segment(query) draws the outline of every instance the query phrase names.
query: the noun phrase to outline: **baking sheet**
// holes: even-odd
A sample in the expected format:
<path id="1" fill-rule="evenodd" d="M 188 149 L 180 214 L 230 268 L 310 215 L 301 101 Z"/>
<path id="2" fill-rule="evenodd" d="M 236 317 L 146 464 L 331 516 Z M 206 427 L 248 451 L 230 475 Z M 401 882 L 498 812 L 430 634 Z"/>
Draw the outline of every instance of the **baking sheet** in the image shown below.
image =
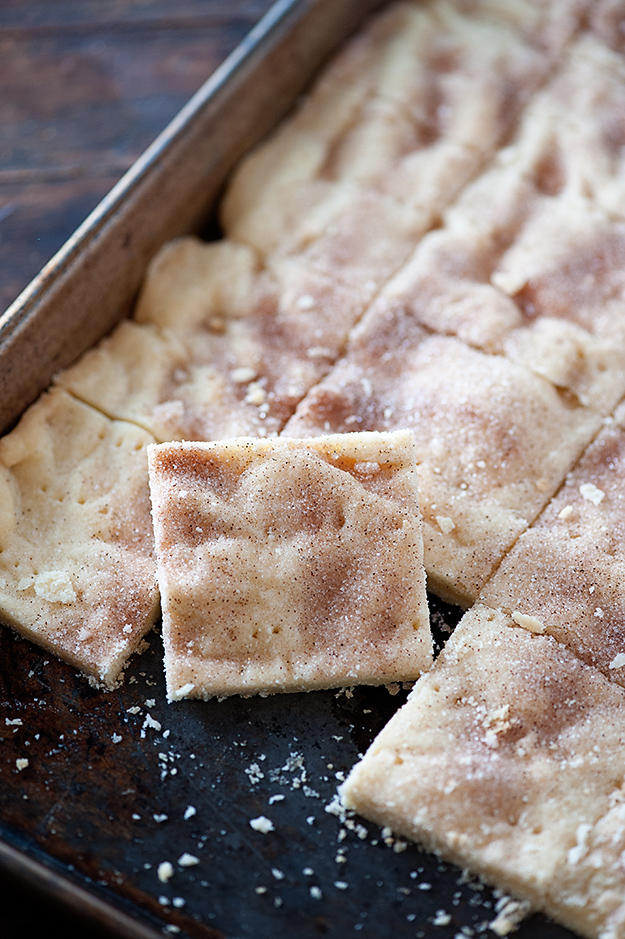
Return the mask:
<path id="1" fill-rule="evenodd" d="M 198 939 L 296 939 L 355 936 L 449 937 L 491 934 L 486 925 L 495 919 L 497 897 L 487 888 L 412 845 L 383 838 L 380 830 L 356 817 L 342 818 L 336 809 L 336 786 L 408 693 L 396 686 L 221 700 L 166 703 L 159 629 L 149 635 L 149 649 L 132 660 L 123 687 L 112 693 L 98 692 L 66 665 L 4 629 L 1 634 L 3 666 L 0 676 L 1 785 L 0 834 L 5 843 L 48 867 L 110 910 L 107 924 L 96 909 L 81 908 L 81 912 L 110 928 L 115 936 L 133 935 L 126 918 L 139 929 Z M 518 939 L 565 939 L 569 932 L 535 915 L 518 928 Z M 432 599 L 433 621 L 441 642 L 459 617 L 459 611 Z M 270 831 L 255 830 L 249 822 L 262 817 L 273 823 Z M 70 906 L 81 907 L 79 895 L 64 898 Z"/>
<path id="2" fill-rule="evenodd" d="M 376 827 L 336 812 L 337 785 L 406 696 L 406 688 L 369 688 L 222 701 L 166 703 L 159 629 L 149 636 L 149 649 L 131 661 L 123 688 L 108 694 L 96 690 L 68 666 L 0 626 L 0 870 L 11 870 L 32 897 L 54 896 L 74 915 L 117 937 L 144 939 L 164 933 L 190 939 L 256 939 L 363 936 L 450 937 L 487 934 L 498 901 L 491 891 L 412 845 L 384 838 Z M 231 162 L 284 112 L 317 61 L 376 3 L 291 1 L 278 3 L 254 34 L 211 81 L 0 321 L 0 425 L 7 427 L 56 370 L 102 334 L 130 307 L 145 261 L 167 237 L 201 227 Z M 520 926 L 519 938 L 563 939 L 571 933 L 535 916 Z M 461 613 L 432 599 L 433 619 L 442 642 Z M 262 816 L 272 823 L 267 832 L 249 824 Z"/>

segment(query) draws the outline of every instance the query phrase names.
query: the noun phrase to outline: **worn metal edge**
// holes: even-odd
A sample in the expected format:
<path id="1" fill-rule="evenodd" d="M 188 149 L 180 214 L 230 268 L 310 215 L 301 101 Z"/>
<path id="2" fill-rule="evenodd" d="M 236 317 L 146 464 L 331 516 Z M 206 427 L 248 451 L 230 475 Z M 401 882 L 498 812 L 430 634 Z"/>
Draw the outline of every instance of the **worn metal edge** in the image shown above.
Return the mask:
<path id="1" fill-rule="evenodd" d="M 91 922 L 95 927 L 106 930 L 119 939 L 162 939 L 162 931 L 143 924 L 133 917 L 114 906 L 112 902 L 102 899 L 89 889 L 81 886 L 25 852 L 11 845 L 0 834 L 0 872 L 4 872 L 52 904 L 61 911 L 84 920 L 87 928 Z"/>

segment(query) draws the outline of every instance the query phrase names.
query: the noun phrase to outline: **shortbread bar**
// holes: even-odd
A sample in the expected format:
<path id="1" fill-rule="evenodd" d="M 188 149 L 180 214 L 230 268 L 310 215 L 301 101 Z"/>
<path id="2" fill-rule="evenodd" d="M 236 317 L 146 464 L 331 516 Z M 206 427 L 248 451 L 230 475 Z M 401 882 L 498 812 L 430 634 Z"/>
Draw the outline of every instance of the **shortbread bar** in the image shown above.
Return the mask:
<path id="1" fill-rule="evenodd" d="M 622 861 L 625 844 L 625 797 L 622 754 L 625 743 L 625 693 L 550 637 L 534 635 L 518 627 L 505 615 L 477 605 L 467 613 L 430 672 L 419 680 L 405 705 L 389 722 L 342 786 L 343 803 L 372 821 L 411 839 L 523 900 L 584 936 L 617 939 L 625 934 L 625 872 Z"/>
<path id="2" fill-rule="evenodd" d="M 162 607 L 168 699 L 292 691 L 414 679 L 431 664 L 432 650 L 425 585 L 413 439 L 409 432 L 393 434 L 352 434 L 306 440 L 240 438 L 210 443 L 168 443 L 149 448 L 149 468 Z"/>
<path id="3" fill-rule="evenodd" d="M 521 536 L 481 594 L 480 602 L 504 611 L 530 631 L 552 635 L 588 663 L 597 667 L 611 680 L 625 685 L 625 513 L 625 409 L 621 406 L 569 475 L 565 484 L 532 527 Z"/>
<path id="4" fill-rule="evenodd" d="M 146 447 L 154 438 L 131 424 L 111 421 L 57 388 L 41 397 L 25 414 L 15 429 L 0 440 L 0 615 L 4 622 L 85 673 L 95 683 L 110 688 L 118 682 L 124 665 L 156 618 L 159 606 L 147 473 Z"/>

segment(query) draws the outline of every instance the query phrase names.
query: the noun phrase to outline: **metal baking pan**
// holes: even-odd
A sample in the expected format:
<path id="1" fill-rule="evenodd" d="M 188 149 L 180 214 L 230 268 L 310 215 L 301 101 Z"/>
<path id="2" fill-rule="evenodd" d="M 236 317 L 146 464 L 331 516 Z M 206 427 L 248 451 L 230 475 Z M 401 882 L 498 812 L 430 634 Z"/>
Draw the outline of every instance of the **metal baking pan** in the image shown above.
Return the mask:
<path id="1" fill-rule="evenodd" d="M 414 846 L 397 843 L 359 819 L 341 819 L 334 810 L 337 785 L 406 696 L 405 689 L 372 688 L 220 701 L 166 703 L 159 632 L 150 633 L 148 650 L 131 661 L 123 688 L 107 694 L 95 690 L 70 667 L 0 626 L 0 871 L 23 899 L 25 925 L 29 904 L 55 903 L 68 916 L 66 933 L 147 939 L 164 934 L 189 939 L 342 939 L 346 936 L 451 937 L 487 933 L 498 899 L 490 890 Z M 214 203 L 235 160 L 285 114 L 327 56 L 379 3 L 374 0 L 279 0 L 0 320 L 0 428 L 9 428 L 60 368 L 69 364 L 130 311 L 146 264 L 163 242 L 185 232 L 209 232 Z M 520 925 L 519 939 L 567 937 L 572 934 L 539 916 Z M 441 643 L 459 617 L 459 611 L 432 600 L 432 617 Z M 260 815 L 270 819 L 274 829 L 263 833 L 249 824 Z"/>
<path id="2" fill-rule="evenodd" d="M 369 11 L 381 5 L 381 0 L 279 0 L 203 86 L 0 319 L 0 430 L 6 429 L 50 382 L 51 377 L 104 335 L 131 308 L 147 262 L 164 242 L 183 233 L 202 231 L 208 223 L 224 180 L 238 158 L 284 116 L 332 50 L 360 24 Z"/>

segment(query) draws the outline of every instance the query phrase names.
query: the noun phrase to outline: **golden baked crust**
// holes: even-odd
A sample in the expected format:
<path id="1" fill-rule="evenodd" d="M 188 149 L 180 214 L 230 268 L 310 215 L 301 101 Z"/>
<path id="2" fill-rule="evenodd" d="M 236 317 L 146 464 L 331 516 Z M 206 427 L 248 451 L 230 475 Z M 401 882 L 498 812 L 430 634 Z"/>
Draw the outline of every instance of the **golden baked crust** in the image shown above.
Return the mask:
<path id="1" fill-rule="evenodd" d="M 418 681 L 405 706 L 388 723 L 341 788 L 346 806 L 488 879 L 585 936 L 621 937 L 625 930 L 625 875 L 621 859 L 625 844 L 625 791 L 623 787 L 622 751 L 625 744 L 625 693 L 554 640 L 516 628 L 507 616 L 478 605 L 468 612 L 429 673 Z"/>
<path id="2" fill-rule="evenodd" d="M 168 699 L 288 691 L 413 679 L 431 663 L 432 649 L 428 618 L 412 436 L 406 432 L 392 435 L 362 434 L 335 436 L 308 441 L 243 438 L 212 443 L 163 444 L 149 448 L 149 466 L 162 607 Z"/>

